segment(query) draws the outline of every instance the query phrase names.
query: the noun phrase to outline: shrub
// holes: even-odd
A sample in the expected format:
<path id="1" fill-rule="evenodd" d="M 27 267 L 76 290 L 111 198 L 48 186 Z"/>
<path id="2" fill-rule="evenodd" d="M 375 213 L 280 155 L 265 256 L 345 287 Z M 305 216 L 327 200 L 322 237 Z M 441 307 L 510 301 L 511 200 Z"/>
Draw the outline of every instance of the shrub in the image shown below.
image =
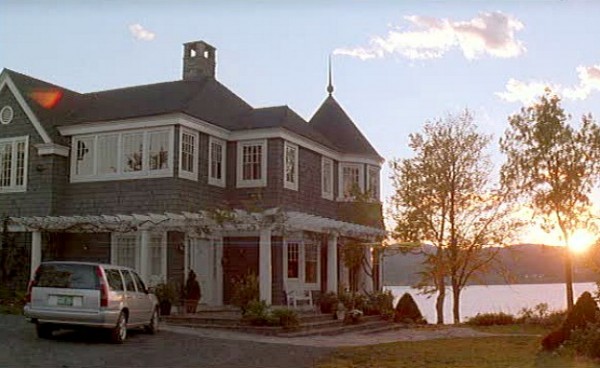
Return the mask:
<path id="1" fill-rule="evenodd" d="M 321 294 L 318 300 L 318 302 L 321 313 L 328 314 L 332 313 L 334 312 L 338 302 L 338 298 L 336 294 L 332 292 L 328 292 Z"/>
<path id="2" fill-rule="evenodd" d="M 596 359 L 600 358 L 600 323 L 595 323 L 587 326 L 587 328 L 574 330 L 571 335 L 568 346 L 574 349 L 577 353 Z"/>
<path id="3" fill-rule="evenodd" d="M 416 303 L 412 297 L 409 293 L 405 293 L 400 299 L 397 304 L 395 309 L 394 322 L 413 323 L 422 324 L 427 323 L 423 317 Z"/>
<path id="4" fill-rule="evenodd" d="M 387 315 L 389 316 L 391 311 L 393 313 L 394 308 L 393 305 L 393 295 L 390 290 L 383 292 L 376 292 L 372 294 L 368 295 L 366 305 L 364 311 L 365 315 L 380 315 L 384 316 Z"/>
<path id="5" fill-rule="evenodd" d="M 573 308 L 568 313 L 565 320 L 559 328 L 551 332 L 542 340 L 542 347 L 547 350 L 554 350 L 571 338 L 571 335 L 574 331 L 586 329 L 589 325 L 593 325 L 597 322 L 597 318 L 599 310 L 595 301 L 589 292 L 584 292 L 578 299 Z"/>
<path id="6" fill-rule="evenodd" d="M 232 304 L 240 308 L 242 312 L 242 316 L 246 314 L 250 303 L 259 300 L 259 284 L 258 277 L 253 273 L 248 273 L 243 277 L 235 283 L 235 287 L 233 291 L 232 299 L 231 300 Z"/>
<path id="7" fill-rule="evenodd" d="M 467 319 L 466 324 L 478 326 L 506 325 L 508 325 L 516 323 L 516 319 L 512 315 L 500 312 L 498 313 L 479 313 L 475 316 Z"/>
<path id="8" fill-rule="evenodd" d="M 273 321 L 267 305 L 265 301 L 251 300 L 245 307 L 245 311 L 243 315 L 243 319 L 255 326 L 259 326 L 274 325 Z"/>
<path id="9" fill-rule="evenodd" d="M 558 326 L 562 324 L 566 316 L 566 312 L 562 311 L 554 311 L 550 312 L 547 303 L 541 303 L 532 308 L 524 308 L 519 312 L 519 316 L 516 321 L 517 323 L 530 324 L 545 326 Z"/>
<path id="10" fill-rule="evenodd" d="M 272 311 L 272 315 L 273 319 L 277 321 L 279 326 L 281 326 L 285 329 L 293 329 L 299 326 L 299 320 L 298 315 L 295 310 L 289 309 L 277 309 Z"/>

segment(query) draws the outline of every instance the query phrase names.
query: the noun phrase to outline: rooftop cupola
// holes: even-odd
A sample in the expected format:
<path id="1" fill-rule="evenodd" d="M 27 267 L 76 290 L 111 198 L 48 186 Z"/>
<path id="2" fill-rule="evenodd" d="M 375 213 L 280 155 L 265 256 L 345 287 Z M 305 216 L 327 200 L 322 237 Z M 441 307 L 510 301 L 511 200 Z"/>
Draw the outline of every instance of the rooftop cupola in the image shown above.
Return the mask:
<path id="1" fill-rule="evenodd" d="M 183 67 L 183 80 L 197 80 L 206 77 L 210 77 L 215 78 L 216 60 L 216 48 L 203 41 L 195 41 L 184 44 Z"/>

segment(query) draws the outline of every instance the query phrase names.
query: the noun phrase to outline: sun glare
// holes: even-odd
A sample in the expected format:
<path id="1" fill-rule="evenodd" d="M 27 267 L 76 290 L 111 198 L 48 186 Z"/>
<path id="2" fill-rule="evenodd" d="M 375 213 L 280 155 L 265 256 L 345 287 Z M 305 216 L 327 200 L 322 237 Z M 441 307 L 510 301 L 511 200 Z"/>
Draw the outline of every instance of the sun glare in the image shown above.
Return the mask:
<path id="1" fill-rule="evenodd" d="M 580 229 L 573 234 L 570 239 L 570 248 L 572 252 L 577 253 L 583 253 L 587 251 L 592 245 L 596 239 L 594 235 L 586 230 Z"/>

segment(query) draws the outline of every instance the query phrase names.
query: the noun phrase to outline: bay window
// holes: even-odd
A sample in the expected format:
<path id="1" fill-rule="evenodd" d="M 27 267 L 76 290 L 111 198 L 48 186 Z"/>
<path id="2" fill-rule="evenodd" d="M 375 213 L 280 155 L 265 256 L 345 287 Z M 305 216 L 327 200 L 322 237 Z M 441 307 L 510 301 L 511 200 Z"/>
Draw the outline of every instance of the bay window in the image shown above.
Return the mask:
<path id="1" fill-rule="evenodd" d="M 181 128 L 180 133 L 179 176 L 187 179 L 194 180 L 198 180 L 198 148 L 199 136 L 197 132 Z"/>
<path id="2" fill-rule="evenodd" d="M 208 180 L 209 184 L 218 186 L 225 187 L 225 181 L 226 153 L 226 144 L 224 141 L 211 137 L 209 139 L 209 178 Z"/>
<path id="3" fill-rule="evenodd" d="M 364 192 L 364 181 L 363 166 L 362 164 L 346 163 L 340 163 L 339 168 L 339 187 L 340 199 L 345 200 L 352 200 L 358 192 Z"/>
<path id="4" fill-rule="evenodd" d="M 173 170 L 173 127 L 155 129 L 120 132 L 100 133 L 91 135 L 73 136 L 71 163 L 71 182 L 88 181 L 113 180 L 152 177 L 161 177 L 172 176 Z"/>

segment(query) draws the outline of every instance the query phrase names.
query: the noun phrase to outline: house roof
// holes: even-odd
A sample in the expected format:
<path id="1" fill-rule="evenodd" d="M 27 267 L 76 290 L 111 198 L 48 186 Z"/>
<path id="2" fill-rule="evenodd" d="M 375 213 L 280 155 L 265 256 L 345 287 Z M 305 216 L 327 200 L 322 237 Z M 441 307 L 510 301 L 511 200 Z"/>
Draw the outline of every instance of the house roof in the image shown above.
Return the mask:
<path id="1" fill-rule="evenodd" d="M 45 127 L 52 127 L 82 123 L 120 120 L 138 117 L 154 116 L 180 112 L 232 131 L 271 128 L 283 128 L 339 152 L 380 157 L 333 97 L 329 96 L 317 111 L 309 123 L 287 106 L 254 108 L 214 78 L 208 77 L 195 80 L 182 80 L 130 87 L 82 94 L 5 68 L 8 74 L 24 97 L 36 116 Z M 56 93 L 59 98 L 49 107 L 40 102 L 35 93 L 41 91 Z M 53 136 L 58 137 L 58 133 L 52 128 Z"/>
<path id="2" fill-rule="evenodd" d="M 361 132 L 339 104 L 333 96 L 329 95 L 315 113 L 309 122 L 312 127 L 334 143 L 341 152 L 353 154 L 375 156 L 381 159 L 381 157 Z"/>

